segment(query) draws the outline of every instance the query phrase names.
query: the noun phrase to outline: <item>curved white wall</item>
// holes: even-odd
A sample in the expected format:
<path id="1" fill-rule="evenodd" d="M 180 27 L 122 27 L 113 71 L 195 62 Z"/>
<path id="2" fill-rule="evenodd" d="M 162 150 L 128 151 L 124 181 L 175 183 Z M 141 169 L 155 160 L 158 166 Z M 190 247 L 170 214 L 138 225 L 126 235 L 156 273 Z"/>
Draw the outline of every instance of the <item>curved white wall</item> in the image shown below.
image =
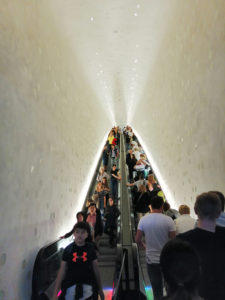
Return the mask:
<path id="1" fill-rule="evenodd" d="M 78 200 L 84 198 L 81 192 L 90 172 L 90 167 L 94 164 L 101 145 L 112 124 L 99 102 L 84 75 L 83 71 L 76 58 L 76 54 L 72 51 L 60 32 L 56 30 L 46 5 L 42 5 L 39 11 L 32 8 L 33 4 L 26 2 L 23 7 L 20 2 L 3 5 L 4 14 L 0 21 L 5 29 L 1 36 L 0 64 L 1 72 L 0 78 L 1 104 L 0 112 L 1 160 L 0 188 L 1 194 L 0 225 L 0 300 L 30 300 L 32 271 L 35 256 L 38 250 L 47 243 L 54 240 L 71 228 L 74 224 L 75 214 L 82 205 Z"/>
<path id="2" fill-rule="evenodd" d="M 196 196 L 200 193 L 211 190 L 219 190 L 225 193 L 225 157 L 224 153 L 225 147 L 225 70 L 224 66 L 225 58 L 225 46 L 224 42 L 225 24 L 224 18 L 225 14 L 225 4 L 220 1 L 195 1 L 194 6 L 184 1 L 177 1 L 176 10 L 174 10 L 161 43 L 161 47 L 158 51 L 154 66 L 150 71 L 145 86 L 142 97 L 136 107 L 135 116 L 130 123 L 142 139 L 152 159 L 156 165 L 156 170 L 162 180 L 161 183 L 167 193 L 168 200 L 177 207 L 183 203 L 188 203 L 192 209 Z"/>
<path id="3" fill-rule="evenodd" d="M 130 123 L 142 139 L 163 179 L 161 183 L 168 189 L 169 200 L 175 201 L 176 205 L 186 201 L 192 207 L 196 194 L 211 189 L 218 189 L 225 192 L 224 180 L 225 176 L 224 138 L 225 134 L 225 93 L 224 54 L 225 9 L 223 0 L 185 1 L 175 0 L 167 2 L 160 0 L 141 2 L 127 0 L 95 3 L 91 0 L 7 1 L 1 0 L 0 34 L 0 134 L 1 138 L 0 159 L 0 223 L 0 300 L 30 300 L 33 262 L 38 249 L 70 228 L 73 223 L 75 213 L 81 206 L 82 192 L 89 179 L 90 169 L 95 163 L 105 136 L 114 123 L 114 119 L 120 124 Z"/>

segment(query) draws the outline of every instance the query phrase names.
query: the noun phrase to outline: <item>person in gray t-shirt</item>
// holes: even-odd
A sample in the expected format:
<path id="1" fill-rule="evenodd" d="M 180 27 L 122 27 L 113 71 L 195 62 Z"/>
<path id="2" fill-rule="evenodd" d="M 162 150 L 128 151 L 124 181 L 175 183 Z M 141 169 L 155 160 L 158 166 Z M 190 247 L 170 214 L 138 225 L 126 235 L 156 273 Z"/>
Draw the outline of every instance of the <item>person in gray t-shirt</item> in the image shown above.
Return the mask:
<path id="1" fill-rule="evenodd" d="M 162 214 L 163 208 L 163 198 L 156 196 L 152 198 L 150 207 L 151 211 L 149 215 L 142 217 L 139 223 L 136 235 L 136 243 L 145 247 L 146 251 L 146 258 L 148 273 L 152 286 L 153 291 L 154 299 L 155 300 L 161 299 L 163 295 L 163 281 L 161 272 L 160 267 L 160 254 L 163 247 L 169 239 L 175 238 L 176 232 L 175 224 L 171 218 Z M 145 244 L 142 243 L 142 239 L 143 233 L 145 236 Z"/>

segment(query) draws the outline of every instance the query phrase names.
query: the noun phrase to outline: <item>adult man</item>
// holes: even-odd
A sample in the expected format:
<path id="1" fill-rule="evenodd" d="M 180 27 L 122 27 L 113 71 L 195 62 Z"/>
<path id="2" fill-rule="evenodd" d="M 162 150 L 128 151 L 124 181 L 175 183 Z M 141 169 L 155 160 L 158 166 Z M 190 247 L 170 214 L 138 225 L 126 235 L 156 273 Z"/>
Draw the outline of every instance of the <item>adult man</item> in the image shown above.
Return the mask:
<path id="1" fill-rule="evenodd" d="M 199 255 L 202 272 L 200 282 L 200 296 L 207 300 L 225 300 L 225 237 L 216 231 L 216 220 L 220 214 L 221 210 L 221 205 L 219 197 L 214 192 L 207 192 L 209 193 L 204 193 L 198 196 L 195 203 L 195 212 L 198 216 L 198 224 L 196 228 L 185 233 L 178 235 L 177 237 L 190 243 L 195 249 Z"/>
<path id="2" fill-rule="evenodd" d="M 119 169 L 118 171 L 116 164 L 114 164 L 112 165 L 111 174 L 110 182 L 111 186 L 111 194 L 113 199 L 116 205 L 118 198 L 118 183 L 121 179 L 121 177 L 119 173 Z"/>
<path id="3" fill-rule="evenodd" d="M 176 219 L 174 221 L 176 225 L 176 234 L 180 234 L 195 228 L 196 222 L 196 220 L 190 216 L 190 208 L 188 205 L 184 204 L 179 206 L 179 212 L 180 216 Z"/>
<path id="4" fill-rule="evenodd" d="M 163 247 L 168 240 L 175 238 L 175 224 L 171 218 L 162 214 L 163 208 L 163 198 L 156 196 L 152 198 L 150 208 L 152 212 L 148 215 L 142 217 L 138 225 L 138 229 L 136 235 L 136 244 L 143 245 L 146 249 L 146 257 L 148 273 L 152 285 L 154 300 L 158 300 L 162 298 L 163 294 L 163 283 L 159 260 L 160 260 L 160 254 Z M 145 238 L 145 246 L 142 242 L 142 236 L 144 232 Z"/>

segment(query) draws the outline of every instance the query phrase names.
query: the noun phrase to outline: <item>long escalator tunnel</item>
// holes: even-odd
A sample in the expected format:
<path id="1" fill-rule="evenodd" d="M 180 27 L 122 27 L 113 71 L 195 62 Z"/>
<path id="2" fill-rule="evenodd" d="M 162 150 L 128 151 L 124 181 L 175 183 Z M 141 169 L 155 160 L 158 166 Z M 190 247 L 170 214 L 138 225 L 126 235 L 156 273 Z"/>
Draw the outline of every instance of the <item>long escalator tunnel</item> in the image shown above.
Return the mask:
<path id="1" fill-rule="evenodd" d="M 118 207 L 121 211 L 121 215 L 118 221 L 117 234 L 117 247 L 113 248 L 109 247 L 108 235 L 103 234 L 98 244 L 100 253 L 98 260 L 105 295 L 106 299 L 129 299 L 133 298 L 142 299 L 151 299 L 151 295 L 147 291 L 148 289 L 147 284 L 148 280 L 143 271 L 143 262 L 141 265 L 136 245 L 134 242 L 134 232 L 135 228 L 134 219 L 134 215 L 131 198 L 128 196 L 128 192 L 126 184 L 127 180 L 127 175 L 125 162 L 126 150 L 123 135 L 120 144 L 120 158 L 118 163 L 122 179 L 119 186 L 118 197 Z M 63 249 L 72 240 L 67 238 L 66 240 L 59 240 L 43 247 L 39 252 L 36 259 L 33 272 L 32 293 L 32 300 L 51 299 L 54 288 L 56 275 L 59 268 L 60 260 L 62 255 Z M 97 171 L 101 164 L 102 158 L 101 156 L 97 166 L 95 175 L 90 186 L 86 199 L 87 200 L 93 192 L 95 187 Z M 111 167 L 109 163 L 108 172 Z M 86 207 L 84 202 L 83 208 Z"/>

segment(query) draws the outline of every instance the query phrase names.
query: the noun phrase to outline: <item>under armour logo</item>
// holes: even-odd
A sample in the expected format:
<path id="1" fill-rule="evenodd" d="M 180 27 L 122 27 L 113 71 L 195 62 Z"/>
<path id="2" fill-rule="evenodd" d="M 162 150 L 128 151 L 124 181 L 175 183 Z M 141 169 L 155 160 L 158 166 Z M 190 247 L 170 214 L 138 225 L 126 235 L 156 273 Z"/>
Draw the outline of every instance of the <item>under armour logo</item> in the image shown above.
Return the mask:
<path id="1" fill-rule="evenodd" d="M 83 259 L 83 262 L 87 261 L 87 252 L 83 252 L 83 255 L 82 256 L 78 256 L 76 251 L 74 254 L 73 252 L 73 257 L 72 261 L 75 262 L 77 262 L 77 259 Z"/>

